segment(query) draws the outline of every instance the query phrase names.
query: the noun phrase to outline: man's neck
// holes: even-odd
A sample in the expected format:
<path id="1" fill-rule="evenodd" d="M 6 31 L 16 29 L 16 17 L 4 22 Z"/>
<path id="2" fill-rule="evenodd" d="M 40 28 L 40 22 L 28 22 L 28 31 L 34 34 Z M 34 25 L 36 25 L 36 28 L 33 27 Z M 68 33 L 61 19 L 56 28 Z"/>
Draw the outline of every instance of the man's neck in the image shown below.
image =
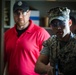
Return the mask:
<path id="1" fill-rule="evenodd" d="M 66 36 L 58 40 L 66 42 L 70 39 L 70 34 L 67 34 Z"/>

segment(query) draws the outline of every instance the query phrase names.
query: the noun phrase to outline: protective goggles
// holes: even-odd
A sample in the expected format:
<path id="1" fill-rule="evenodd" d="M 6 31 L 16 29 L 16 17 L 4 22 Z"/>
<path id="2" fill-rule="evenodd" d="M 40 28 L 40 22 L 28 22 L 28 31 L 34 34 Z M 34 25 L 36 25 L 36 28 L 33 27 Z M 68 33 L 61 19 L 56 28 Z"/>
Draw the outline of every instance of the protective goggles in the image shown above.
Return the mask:
<path id="1" fill-rule="evenodd" d="M 23 9 L 20 13 L 18 10 L 14 12 L 14 15 L 19 16 L 20 14 L 25 15 L 29 12 L 28 11 L 24 12 Z"/>
<path id="2" fill-rule="evenodd" d="M 58 20 L 55 20 L 51 21 L 50 25 L 54 27 L 58 27 L 59 26 L 64 27 L 66 25 L 65 21 Z"/>

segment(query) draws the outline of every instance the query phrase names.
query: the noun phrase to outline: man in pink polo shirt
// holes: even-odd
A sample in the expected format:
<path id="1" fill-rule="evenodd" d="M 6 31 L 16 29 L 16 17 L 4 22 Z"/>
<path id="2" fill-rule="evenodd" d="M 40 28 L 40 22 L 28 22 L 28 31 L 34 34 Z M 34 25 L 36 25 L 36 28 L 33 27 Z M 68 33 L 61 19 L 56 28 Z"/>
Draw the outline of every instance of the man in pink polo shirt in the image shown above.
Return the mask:
<path id="1" fill-rule="evenodd" d="M 8 75 L 40 75 L 34 72 L 34 70 L 35 64 L 37 60 L 39 55 L 40 55 L 40 51 L 42 48 L 42 43 L 50 37 L 49 33 L 43 28 L 35 24 L 34 24 L 32 20 L 30 20 L 30 14 L 31 12 L 28 5 L 24 2 L 26 1 L 18 1 L 14 4 L 13 8 L 13 12 L 15 24 L 14 27 L 13 27 L 5 32 L 4 37 L 4 68 L 7 62 L 7 69 Z"/>

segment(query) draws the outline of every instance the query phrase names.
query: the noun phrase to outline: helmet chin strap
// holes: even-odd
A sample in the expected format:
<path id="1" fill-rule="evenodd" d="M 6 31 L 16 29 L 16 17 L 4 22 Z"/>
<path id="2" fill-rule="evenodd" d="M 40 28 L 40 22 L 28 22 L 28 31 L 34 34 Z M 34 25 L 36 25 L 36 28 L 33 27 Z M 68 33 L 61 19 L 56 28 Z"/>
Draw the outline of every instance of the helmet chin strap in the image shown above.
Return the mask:
<path id="1" fill-rule="evenodd" d="M 68 34 L 70 34 L 70 30 L 68 28 L 67 30 L 65 29 L 62 31 L 64 32 L 62 37 L 64 37 Z"/>
<path id="2" fill-rule="evenodd" d="M 64 29 L 63 28 L 63 32 L 64 32 L 62 37 L 64 37 L 68 34 L 70 34 L 70 26 L 67 25 L 69 25 L 68 20 L 64 23 L 66 23 L 66 25 Z"/>

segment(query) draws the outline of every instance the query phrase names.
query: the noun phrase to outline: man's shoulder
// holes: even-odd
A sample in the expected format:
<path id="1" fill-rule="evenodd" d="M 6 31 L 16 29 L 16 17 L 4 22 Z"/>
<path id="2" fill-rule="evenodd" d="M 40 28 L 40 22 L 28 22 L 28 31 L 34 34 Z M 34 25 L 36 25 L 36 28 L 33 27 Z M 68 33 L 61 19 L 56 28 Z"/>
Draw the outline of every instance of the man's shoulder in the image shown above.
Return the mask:
<path id="1" fill-rule="evenodd" d="M 52 35 L 49 39 L 44 42 L 43 45 L 54 45 L 56 42 L 56 35 Z"/>
<path id="2" fill-rule="evenodd" d="M 5 34 L 9 34 L 9 33 L 13 32 L 14 28 L 14 27 L 11 28 L 5 31 Z"/>
<path id="3" fill-rule="evenodd" d="M 35 25 L 34 28 L 34 29 L 38 34 L 42 34 L 47 36 L 46 37 L 49 35 L 50 36 L 49 32 L 43 27 Z"/>
<path id="4" fill-rule="evenodd" d="M 34 24 L 34 28 L 37 30 L 41 31 L 45 31 L 46 29 L 38 25 Z"/>

